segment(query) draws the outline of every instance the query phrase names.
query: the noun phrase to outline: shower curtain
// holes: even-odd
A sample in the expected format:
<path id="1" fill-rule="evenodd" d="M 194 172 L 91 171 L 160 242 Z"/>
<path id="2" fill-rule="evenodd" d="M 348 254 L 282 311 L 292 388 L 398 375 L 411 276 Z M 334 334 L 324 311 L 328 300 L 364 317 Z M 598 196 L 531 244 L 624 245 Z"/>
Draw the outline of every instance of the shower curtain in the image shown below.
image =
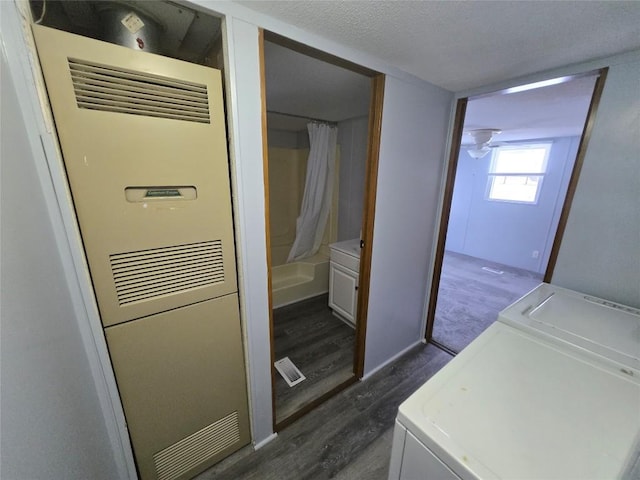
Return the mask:
<path id="1" fill-rule="evenodd" d="M 319 123 L 310 123 L 307 125 L 310 142 L 310 150 L 307 165 L 305 185 L 300 213 L 296 222 L 296 237 L 286 262 L 296 261 L 314 255 L 320 247 L 331 207 L 337 137 L 337 127 Z"/>

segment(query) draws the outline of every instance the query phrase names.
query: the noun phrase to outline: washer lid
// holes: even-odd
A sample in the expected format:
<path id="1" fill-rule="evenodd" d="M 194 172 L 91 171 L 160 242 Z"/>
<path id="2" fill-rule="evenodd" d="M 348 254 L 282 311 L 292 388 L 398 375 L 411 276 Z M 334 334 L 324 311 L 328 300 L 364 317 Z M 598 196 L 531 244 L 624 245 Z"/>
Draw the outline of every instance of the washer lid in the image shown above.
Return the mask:
<path id="1" fill-rule="evenodd" d="M 509 326 L 496 322 L 399 407 L 398 419 L 461 478 L 597 479 L 622 477 L 630 469 L 638 454 L 638 434 L 640 430 L 640 379 L 620 371 L 619 366 L 566 344 L 535 336 Z"/>
<path id="2" fill-rule="evenodd" d="M 500 313 L 498 319 L 517 328 L 542 332 L 616 361 L 635 369 L 640 375 L 640 310 L 629 307 L 548 284 L 542 284 Z"/>

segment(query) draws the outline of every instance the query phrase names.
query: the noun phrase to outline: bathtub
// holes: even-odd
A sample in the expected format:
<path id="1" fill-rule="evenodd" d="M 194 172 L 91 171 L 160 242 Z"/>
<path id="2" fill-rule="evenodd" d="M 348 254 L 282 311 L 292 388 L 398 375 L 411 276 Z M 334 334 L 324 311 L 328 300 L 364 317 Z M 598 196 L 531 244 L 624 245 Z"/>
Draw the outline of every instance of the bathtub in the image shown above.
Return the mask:
<path id="1" fill-rule="evenodd" d="M 329 280 L 329 256 L 324 253 L 319 253 L 315 255 L 299 261 L 272 267 L 272 290 L 273 308 L 277 308 L 328 292 Z"/>

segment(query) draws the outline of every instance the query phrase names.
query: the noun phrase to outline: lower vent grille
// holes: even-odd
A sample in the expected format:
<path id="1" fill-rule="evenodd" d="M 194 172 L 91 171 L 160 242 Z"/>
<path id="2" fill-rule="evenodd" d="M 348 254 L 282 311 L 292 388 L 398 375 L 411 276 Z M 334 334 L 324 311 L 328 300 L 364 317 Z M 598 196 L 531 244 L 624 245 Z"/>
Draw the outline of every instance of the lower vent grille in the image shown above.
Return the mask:
<path id="1" fill-rule="evenodd" d="M 237 412 L 234 412 L 157 453 L 153 456 L 158 480 L 173 480 L 191 469 L 222 451 L 240 440 L 240 435 Z"/>
<path id="2" fill-rule="evenodd" d="M 121 306 L 170 294 L 178 293 L 194 288 L 208 286 L 224 282 L 224 273 L 222 244 L 220 240 L 109 255 L 119 304 Z"/>

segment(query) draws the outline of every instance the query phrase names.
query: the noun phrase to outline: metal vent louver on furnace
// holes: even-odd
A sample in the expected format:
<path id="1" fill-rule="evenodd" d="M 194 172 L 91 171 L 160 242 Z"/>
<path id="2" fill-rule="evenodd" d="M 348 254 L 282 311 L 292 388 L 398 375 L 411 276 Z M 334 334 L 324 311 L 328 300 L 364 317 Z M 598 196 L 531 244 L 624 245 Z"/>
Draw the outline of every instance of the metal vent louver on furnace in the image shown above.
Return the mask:
<path id="1" fill-rule="evenodd" d="M 190 289 L 224 282 L 224 273 L 222 244 L 219 240 L 109 255 L 119 304 L 121 306 L 165 295 L 178 293 Z"/>
<path id="2" fill-rule="evenodd" d="M 117 67 L 68 58 L 68 62 L 78 107 L 88 109 L 189 121 L 201 123 L 210 123 L 210 117 L 207 87 L 203 85 L 141 72 L 127 70 Z"/>
<path id="3" fill-rule="evenodd" d="M 240 440 L 240 435 L 237 411 L 232 413 L 157 453 L 154 457 L 158 480 L 171 480 L 177 478 L 195 466 L 219 453 Z"/>

